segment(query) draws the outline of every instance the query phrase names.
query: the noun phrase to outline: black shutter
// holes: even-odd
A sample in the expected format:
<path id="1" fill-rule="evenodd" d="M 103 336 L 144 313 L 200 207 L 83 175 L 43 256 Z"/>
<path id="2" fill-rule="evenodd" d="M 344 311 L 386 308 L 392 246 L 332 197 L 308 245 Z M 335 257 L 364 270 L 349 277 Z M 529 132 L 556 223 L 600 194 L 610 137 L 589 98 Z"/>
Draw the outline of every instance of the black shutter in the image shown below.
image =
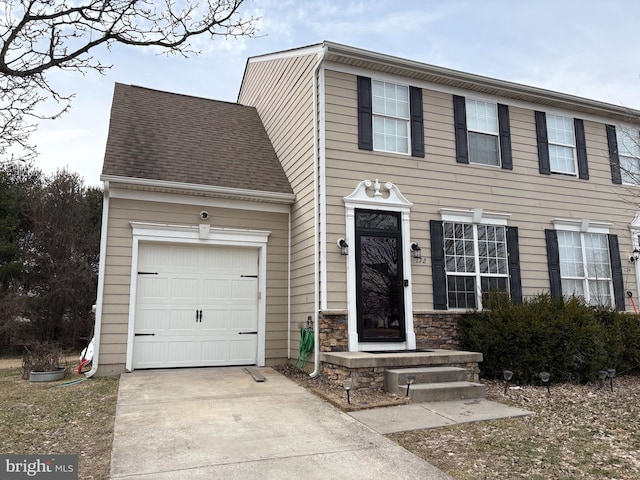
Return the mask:
<path id="1" fill-rule="evenodd" d="M 435 310 L 447 310 L 447 289 L 445 265 L 443 221 L 430 220 L 430 233 L 432 272 L 434 307 Z"/>
<path id="2" fill-rule="evenodd" d="M 552 229 L 545 229 L 545 235 L 547 250 L 547 255 L 550 283 L 550 292 L 552 297 L 562 297 L 562 290 L 560 269 L 559 252 L 557 237 L 557 232 Z"/>
<path id="3" fill-rule="evenodd" d="M 623 278 L 622 268 L 619 249 L 618 239 L 617 235 L 610 234 L 608 237 L 610 256 L 612 279 L 614 291 L 615 305 L 617 310 L 625 311 L 625 296 Z"/>
<path id="4" fill-rule="evenodd" d="M 548 145 L 548 138 L 546 122 L 546 116 L 544 112 L 535 111 L 535 118 L 537 141 L 539 165 L 539 173 L 549 175 L 551 172 Z"/>
<path id="5" fill-rule="evenodd" d="M 365 150 L 373 150 L 372 105 L 372 97 L 371 78 L 358 76 L 357 78 L 358 114 L 358 148 Z"/>
<path id="6" fill-rule="evenodd" d="M 580 179 L 589 180 L 589 175 L 587 157 L 586 140 L 583 120 L 575 118 L 574 121 L 574 125 L 576 141 L 577 158 L 578 166 L 578 175 Z"/>
<path id="7" fill-rule="evenodd" d="M 412 156 L 421 157 L 425 157 L 424 140 L 423 105 L 422 100 L 422 89 L 415 87 L 409 87 L 410 112 L 411 126 L 410 124 L 411 134 L 411 152 Z"/>
<path id="8" fill-rule="evenodd" d="M 522 303 L 522 289 L 520 268 L 519 259 L 519 250 L 518 227 L 507 227 L 507 236 L 508 265 L 510 281 L 510 295 L 513 303 Z"/>
<path id="9" fill-rule="evenodd" d="M 497 104 L 498 113 L 499 135 L 501 158 L 501 164 L 502 168 L 512 170 L 513 168 L 512 152 L 511 145 L 510 132 L 509 109 L 507 105 Z"/>
<path id="10" fill-rule="evenodd" d="M 465 97 L 454 95 L 453 97 L 454 113 L 454 123 L 456 147 L 456 162 L 469 164 L 467 131 L 466 114 L 466 104 Z"/>
<path id="11" fill-rule="evenodd" d="M 612 183 L 617 184 L 622 184 L 621 170 L 620 165 L 616 134 L 616 130 L 615 126 L 611 125 L 606 125 L 606 129 L 609 153 L 610 161 Z"/>

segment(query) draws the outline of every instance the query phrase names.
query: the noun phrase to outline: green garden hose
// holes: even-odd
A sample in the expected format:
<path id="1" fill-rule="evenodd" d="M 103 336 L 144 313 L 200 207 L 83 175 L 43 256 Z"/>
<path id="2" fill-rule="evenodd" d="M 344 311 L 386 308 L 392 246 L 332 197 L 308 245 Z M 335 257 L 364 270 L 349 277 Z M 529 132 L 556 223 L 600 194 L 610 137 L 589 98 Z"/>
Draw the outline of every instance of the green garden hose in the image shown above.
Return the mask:
<path id="1" fill-rule="evenodd" d="M 299 354 L 295 367 L 302 370 L 306 366 L 309 356 L 313 350 L 314 346 L 314 340 L 313 333 L 308 326 L 301 328 L 301 333 Z"/>

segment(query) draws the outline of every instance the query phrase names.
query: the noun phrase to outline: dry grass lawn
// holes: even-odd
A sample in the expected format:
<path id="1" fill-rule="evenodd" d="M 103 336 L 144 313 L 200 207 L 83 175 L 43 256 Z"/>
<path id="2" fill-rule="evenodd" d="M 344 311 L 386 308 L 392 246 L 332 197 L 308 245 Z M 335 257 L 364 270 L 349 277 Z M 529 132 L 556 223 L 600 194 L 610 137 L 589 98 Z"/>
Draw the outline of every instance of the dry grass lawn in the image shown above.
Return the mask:
<path id="1" fill-rule="evenodd" d="M 118 378 L 100 378 L 84 380 L 79 383 L 65 386 L 66 382 L 85 378 L 75 373 L 58 382 L 44 383 L 31 383 L 21 379 L 20 360 L 4 360 L 0 361 L 0 452 L 7 454 L 77 454 L 79 458 L 79 479 L 109 479 L 110 459 L 118 384 Z"/>

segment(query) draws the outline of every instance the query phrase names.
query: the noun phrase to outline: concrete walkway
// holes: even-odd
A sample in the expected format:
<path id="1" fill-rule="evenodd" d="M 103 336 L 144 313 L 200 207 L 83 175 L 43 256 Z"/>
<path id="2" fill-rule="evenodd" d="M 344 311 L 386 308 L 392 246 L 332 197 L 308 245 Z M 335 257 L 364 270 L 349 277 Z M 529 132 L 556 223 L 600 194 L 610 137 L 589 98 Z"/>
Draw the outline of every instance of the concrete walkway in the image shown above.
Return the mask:
<path id="1" fill-rule="evenodd" d="M 267 379 L 262 383 L 257 383 L 239 367 L 140 371 L 122 375 L 119 389 L 111 464 L 111 479 L 197 480 L 202 479 L 327 479 L 375 479 L 380 478 L 453 480 L 448 476 L 354 418 L 336 409 L 288 379 L 268 368 L 259 369 Z"/>

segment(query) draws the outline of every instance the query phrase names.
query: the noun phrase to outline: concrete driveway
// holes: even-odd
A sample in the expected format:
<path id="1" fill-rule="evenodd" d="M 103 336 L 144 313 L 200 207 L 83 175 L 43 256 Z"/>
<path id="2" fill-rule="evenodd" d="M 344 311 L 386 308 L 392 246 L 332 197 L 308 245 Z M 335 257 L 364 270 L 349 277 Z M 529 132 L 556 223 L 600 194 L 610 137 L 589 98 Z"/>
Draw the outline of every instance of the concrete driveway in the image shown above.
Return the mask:
<path id="1" fill-rule="evenodd" d="M 270 368 L 258 369 L 267 379 L 259 384 L 239 367 L 141 371 L 122 375 L 120 380 L 111 464 L 111 479 L 262 479 L 376 479 L 380 478 L 453 480 L 453 479 L 348 415 L 336 409 Z"/>

